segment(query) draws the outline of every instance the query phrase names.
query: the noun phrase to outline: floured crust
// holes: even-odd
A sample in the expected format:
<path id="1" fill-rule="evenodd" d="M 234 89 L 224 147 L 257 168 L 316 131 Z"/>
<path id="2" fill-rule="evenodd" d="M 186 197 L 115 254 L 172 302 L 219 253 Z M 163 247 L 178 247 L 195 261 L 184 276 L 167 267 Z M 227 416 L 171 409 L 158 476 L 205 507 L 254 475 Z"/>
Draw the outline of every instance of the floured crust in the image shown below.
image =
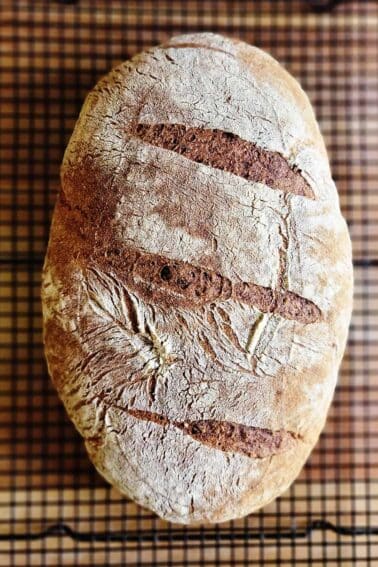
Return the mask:
<path id="1" fill-rule="evenodd" d="M 84 438 L 90 456 L 100 473 L 121 491 L 167 520 L 185 523 L 215 522 L 240 517 L 266 504 L 287 488 L 301 469 L 324 424 L 345 345 L 352 303 L 352 273 L 350 240 L 340 210 L 323 143 L 309 101 L 294 79 L 268 55 L 248 45 L 211 34 L 193 34 L 176 38 L 115 68 L 87 97 L 62 164 L 62 189 L 55 209 L 43 277 L 44 339 L 50 374 L 70 416 Z"/>

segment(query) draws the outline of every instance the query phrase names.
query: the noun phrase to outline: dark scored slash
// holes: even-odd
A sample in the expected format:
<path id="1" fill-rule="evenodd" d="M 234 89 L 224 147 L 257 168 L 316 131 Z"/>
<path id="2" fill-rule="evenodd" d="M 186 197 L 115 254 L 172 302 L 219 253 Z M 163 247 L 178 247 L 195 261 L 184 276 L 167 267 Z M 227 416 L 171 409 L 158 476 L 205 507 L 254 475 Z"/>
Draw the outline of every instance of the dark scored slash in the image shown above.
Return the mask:
<path id="1" fill-rule="evenodd" d="M 171 259 L 161 255 L 143 252 L 128 248 L 120 257 L 119 253 L 112 261 L 112 251 L 108 250 L 106 256 L 113 270 L 119 271 L 120 267 L 128 282 L 148 301 L 161 302 L 168 306 L 181 306 L 190 309 L 201 306 L 207 303 L 232 299 L 248 305 L 254 306 L 262 312 L 276 314 L 286 319 L 293 320 L 303 324 L 309 324 L 319 321 L 321 317 L 321 311 L 312 301 L 285 289 L 274 289 L 247 282 L 234 283 L 228 278 L 216 272 L 205 269 L 183 261 Z"/>
<path id="2" fill-rule="evenodd" d="M 263 183 L 272 188 L 312 199 L 316 199 L 312 189 L 304 178 L 299 169 L 291 166 L 285 158 L 276 152 L 265 150 L 253 143 L 242 139 L 235 134 L 215 129 L 207 129 L 199 127 L 189 127 L 179 124 L 156 124 L 152 125 L 139 123 L 136 127 L 136 135 L 144 141 L 152 145 L 173 151 L 195 162 L 204 164 L 242 177 L 250 181 Z"/>
<path id="3" fill-rule="evenodd" d="M 290 450 L 301 437 L 292 432 L 284 430 L 273 431 L 268 429 L 250 426 L 227 421 L 205 420 L 187 421 L 183 422 L 177 421 L 171 421 L 163 415 L 139 409 L 130 408 L 126 410 L 128 414 L 139 420 L 150 421 L 163 427 L 171 425 L 179 429 L 201 443 L 225 452 L 236 452 L 254 458 L 265 458 Z"/>

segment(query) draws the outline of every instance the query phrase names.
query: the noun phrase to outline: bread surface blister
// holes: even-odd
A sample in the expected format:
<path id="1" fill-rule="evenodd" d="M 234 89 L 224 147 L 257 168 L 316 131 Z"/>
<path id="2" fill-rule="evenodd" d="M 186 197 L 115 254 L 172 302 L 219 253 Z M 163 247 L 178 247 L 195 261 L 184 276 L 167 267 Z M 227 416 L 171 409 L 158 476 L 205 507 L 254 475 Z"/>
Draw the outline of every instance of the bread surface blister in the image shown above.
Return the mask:
<path id="1" fill-rule="evenodd" d="M 88 95 L 66 151 L 61 170 L 61 189 L 54 213 L 43 274 L 42 289 L 45 351 L 52 380 L 98 471 L 119 490 L 168 521 L 191 524 L 224 521 L 246 515 L 280 495 L 297 476 L 323 428 L 345 346 L 352 305 L 352 270 L 350 241 L 322 139 L 309 100 L 297 82 L 269 55 L 244 43 L 208 33 L 183 35 L 137 56 L 112 70 Z"/>

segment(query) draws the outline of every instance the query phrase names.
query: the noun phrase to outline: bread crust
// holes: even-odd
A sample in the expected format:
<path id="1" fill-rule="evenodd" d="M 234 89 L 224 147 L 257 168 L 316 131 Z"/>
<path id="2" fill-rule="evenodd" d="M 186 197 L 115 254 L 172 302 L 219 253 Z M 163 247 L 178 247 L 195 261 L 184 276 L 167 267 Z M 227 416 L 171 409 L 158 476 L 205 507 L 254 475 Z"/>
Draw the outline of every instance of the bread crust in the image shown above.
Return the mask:
<path id="1" fill-rule="evenodd" d="M 114 68 L 88 95 L 66 151 L 61 170 L 61 190 L 54 213 L 43 274 L 42 290 L 45 350 L 51 378 L 98 471 L 119 490 L 168 521 L 190 524 L 225 521 L 250 513 L 280 495 L 297 476 L 323 428 L 345 346 L 352 305 L 352 270 L 350 238 L 340 209 L 323 142 L 308 98 L 295 80 L 267 54 L 244 43 L 207 33 L 179 36 Z M 203 155 L 208 141 L 228 144 L 228 161 L 223 164 L 221 150 L 215 162 Z M 263 168 L 244 167 L 242 161 L 253 155 L 266 160 Z M 163 141 L 155 125 L 166 125 L 167 141 Z M 277 186 L 272 186 L 272 163 L 276 168 Z"/>

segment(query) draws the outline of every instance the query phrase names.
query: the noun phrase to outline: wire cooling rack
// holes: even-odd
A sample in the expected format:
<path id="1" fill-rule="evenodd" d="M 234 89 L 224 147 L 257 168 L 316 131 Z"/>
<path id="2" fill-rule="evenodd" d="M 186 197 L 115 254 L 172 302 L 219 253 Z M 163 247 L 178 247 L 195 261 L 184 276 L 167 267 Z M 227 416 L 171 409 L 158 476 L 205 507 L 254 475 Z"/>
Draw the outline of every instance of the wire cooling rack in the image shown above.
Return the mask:
<path id="1" fill-rule="evenodd" d="M 378 223 L 378 4 L 374 1 L 337 2 L 212 0 L 66 1 L 1 1 L 0 119 L 1 131 L 1 238 L 0 543 L 0 565 L 160 565 L 165 566 L 328 565 L 378 565 Z M 354 317 L 347 352 L 342 366 L 338 388 L 325 431 L 299 479 L 280 499 L 248 518 L 212 527 L 188 528 L 167 524 L 119 495 L 98 476 L 86 456 L 82 442 L 68 420 L 47 376 L 41 341 L 40 275 L 52 210 L 59 183 L 59 163 L 86 93 L 112 66 L 143 49 L 166 40 L 173 33 L 212 30 L 240 38 L 272 53 L 299 79 L 313 101 L 328 147 L 334 176 L 353 239 L 356 288 Z"/>

